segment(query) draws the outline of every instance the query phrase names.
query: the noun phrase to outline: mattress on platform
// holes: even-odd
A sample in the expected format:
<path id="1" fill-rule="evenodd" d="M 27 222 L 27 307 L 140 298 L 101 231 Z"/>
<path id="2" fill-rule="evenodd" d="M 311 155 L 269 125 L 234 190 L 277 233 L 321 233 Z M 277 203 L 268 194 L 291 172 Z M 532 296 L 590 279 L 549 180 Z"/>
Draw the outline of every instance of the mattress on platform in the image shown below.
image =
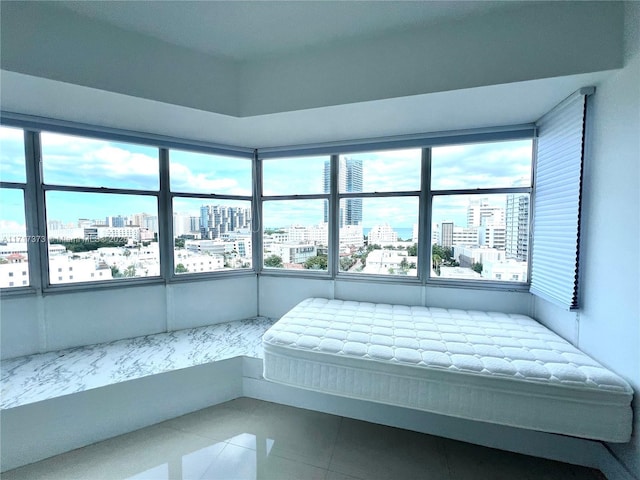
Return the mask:
<path id="1" fill-rule="evenodd" d="M 614 442 L 629 442 L 632 426 L 631 402 L 633 391 L 627 382 L 533 319 L 524 315 L 309 298 L 298 304 L 264 334 L 264 379 L 315 391 L 400 406 L 463 418 L 541 431 Z"/>

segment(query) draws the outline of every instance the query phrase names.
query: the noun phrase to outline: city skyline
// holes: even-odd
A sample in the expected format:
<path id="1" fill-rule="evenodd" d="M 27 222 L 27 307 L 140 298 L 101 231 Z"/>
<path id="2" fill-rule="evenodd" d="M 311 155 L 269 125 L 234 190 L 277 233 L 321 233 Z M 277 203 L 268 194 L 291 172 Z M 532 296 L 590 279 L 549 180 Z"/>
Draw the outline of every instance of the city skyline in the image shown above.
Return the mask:
<path id="1" fill-rule="evenodd" d="M 48 133 L 43 133 L 44 174 L 49 183 L 136 188 L 158 190 L 158 163 L 156 148 Z M 439 147 L 433 149 L 434 164 L 433 181 L 437 188 L 466 188 L 499 184 L 504 187 L 530 182 L 531 156 L 531 140 Z M 251 196 L 251 160 L 171 150 L 171 186 L 187 193 L 213 193 Z M 403 191 L 416 191 L 420 189 L 420 149 L 349 154 L 348 158 L 363 161 L 363 192 Z M 87 194 L 79 197 L 73 192 L 49 192 L 57 201 L 47 204 L 47 217 L 68 223 L 80 218 L 101 218 L 117 212 L 124 215 L 130 212 L 149 210 L 157 215 L 154 197 Z M 324 162 L 329 156 L 277 160 L 265 160 L 265 195 L 287 193 L 294 183 L 299 193 L 324 193 Z M 3 181 L 24 181 L 24 157 L 21 131 L 2 127 L 0 133 L 2 144 L 0 167 Z M 405 215 L 392 205 L 377 205 L 373 211 L 363 210 L 362 226 L 366 228 L 382 223 L 392 223 L 399 228 L 409 228 L 414 223 L 413 214 Z M 432 218 L 434 224 L 448 219 L 462 225 L 466 210 L 466 200 L 456 197 L 441 198 Z M 24 226 L 24 207 L 2 189 L 3 206 L 0 215 L 0 229 Z M 310 218 L 305 223 L 317 223 L 318 214 L 314 207 L 306 208 L 304 202 L 297 205 L 297 216 Z M 285 226 L 290 216 L 284 213 L 278 218 L 271 218 L 269 226 Z M 316 165 L 315 174 L 310 175 L 310 165 Z M 506 201 L 506 196 L 498 201 L 502 206 Z"/>

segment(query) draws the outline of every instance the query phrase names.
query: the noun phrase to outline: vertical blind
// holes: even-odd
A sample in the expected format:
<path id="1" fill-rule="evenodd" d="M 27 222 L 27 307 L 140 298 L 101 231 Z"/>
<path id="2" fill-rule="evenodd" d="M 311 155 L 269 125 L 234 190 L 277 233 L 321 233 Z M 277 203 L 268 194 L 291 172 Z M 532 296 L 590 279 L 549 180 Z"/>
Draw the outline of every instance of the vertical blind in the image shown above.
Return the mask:
<path id="1" fill-rule="evenodd" d="M 569 310 L 578 308 L 578 269 L 580 237 L 580 214 L 585 135 L 586 97 L 594 92 L 594 88 L 585 88 L 575 93 L 538 120 L 537 158 L 535 167 L 533 235 L 530 292 Z"/>

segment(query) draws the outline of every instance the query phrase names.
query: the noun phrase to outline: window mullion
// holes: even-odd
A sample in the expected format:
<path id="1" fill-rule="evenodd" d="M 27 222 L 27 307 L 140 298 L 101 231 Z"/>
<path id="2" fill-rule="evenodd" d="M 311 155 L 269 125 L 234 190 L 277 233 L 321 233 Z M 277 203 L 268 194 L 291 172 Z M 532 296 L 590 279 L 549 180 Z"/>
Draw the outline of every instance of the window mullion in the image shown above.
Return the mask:
<path id="1" fill-rule="evenodd" d="M 339 156 L 333 154 L 330 159 L 330 174 L 329 221 L 329 237 L 328 241 L 329 249 L 328 255 L 329 259 L 328 269 L 330 277 L 334 279 L 339 271 L 339 253 L 340 249 L 339 244 L 339 216 L 339 205 L 340 201 L 339 196 Z"/>
<path id="2" fill-rule="evenodd" d="M 430 182 L 431 164 L 431 148 L 424 148 L 422 152 L 421 177 L 421 188 L 419 210 L 418 255 L 418 275 L 424 285 L 430 277 L 432 225 L 432 199 Z"/>
<path id="3" fill-rule="evenodd" d="M 263 270 L 264 264 L 263 238 L 262 233 L 264 229 L 262 224 L 263 220 L 263 201 L 262 196 L 263 192 L 262 169 L 262 160 L 258 159 L 258 154 L 256 149 L 252 163 L 253 167 L 252 171 L 253 183 L 252 208 L 252 260 L 255 272 L 259 273 Z"/>
<path id="4" fill-rule="evenodd" d="M 158 240 L 160 260 L 160 274 L 165 280 L 171 280 L 175 273 L 174 258 L 173 223 L 172 198 L 169 190 L 170 186 L 169 150 L 162 148 L 159 151 L 159 159 L 160 189 L 158 199 Z"/>
<path id="5" fill-rule="evenodd" d="M 26 185 L 25 190 L 25 199 L 27 238 L 44 239 L 44 242 L 29 242 L 27 246 L 28 250 L 30 283 L 36 290 L 41 291 L 49 285 L 48 249 L 49 241 L 47 235 L 44 191 L 42 187 L 42 169 L 40 139 L 40 133 L 25 130 Z"/>

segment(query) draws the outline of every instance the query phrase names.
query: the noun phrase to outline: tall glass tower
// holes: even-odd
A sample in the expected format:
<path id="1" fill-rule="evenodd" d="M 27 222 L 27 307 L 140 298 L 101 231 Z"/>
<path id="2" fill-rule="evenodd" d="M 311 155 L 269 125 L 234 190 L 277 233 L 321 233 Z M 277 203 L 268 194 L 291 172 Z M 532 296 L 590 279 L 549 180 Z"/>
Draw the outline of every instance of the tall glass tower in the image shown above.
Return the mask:
<path id="1" fill-rule="evenodd" d="M 341 156 L 339 159 L 339 171 L 338 188 L 340 193 L 345 193 L 362 192 L 363 186 L 363 173 L 362 160 L 358 159 L 353 159 Z M 340 227 L 347 225 L 362 225 L 362 199 L 358 198 L 352 199 L 345 199 L 340 206 Z M 324 193 L 330 193 L 330 161 L 326 160 L 324 166 Z M 329 215 L 327 202 L 325 203 L 324 212 L 324 222 L 328 222 Z"/>

